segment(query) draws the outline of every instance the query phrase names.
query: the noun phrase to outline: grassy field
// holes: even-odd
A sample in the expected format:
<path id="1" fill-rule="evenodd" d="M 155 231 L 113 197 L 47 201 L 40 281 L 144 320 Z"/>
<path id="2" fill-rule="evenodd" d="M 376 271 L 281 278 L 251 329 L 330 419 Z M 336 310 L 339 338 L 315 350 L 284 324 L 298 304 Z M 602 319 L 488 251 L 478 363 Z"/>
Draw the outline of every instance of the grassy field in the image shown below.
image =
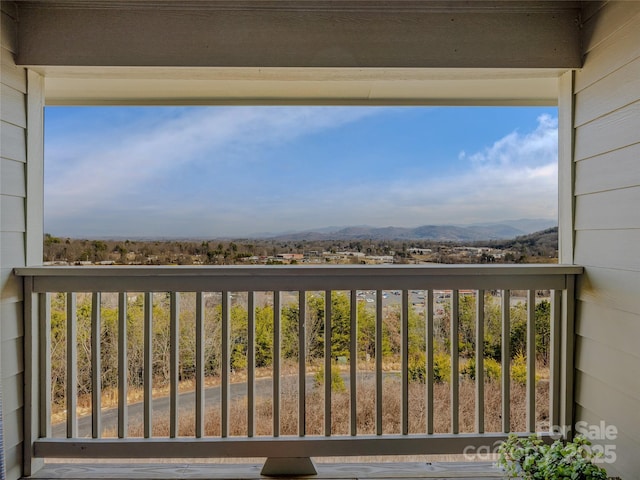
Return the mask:
<path id="1" fill-rule="evenodd" d="M 357 422 L 358 434 L 375 434 L 375 383 L 370 380 L 358 383 L 357 408 Z M 387 379 L 383 386 L 383 433 L 388 434 L 399 434 L 401 430 L 401 403 L 399 382 Z M 281 396 L 280 435 L 298 435 L 298 396 L 294 381 L 284 383 Z M 409 388 L 409 432 L 413 434 L 426 433 L 427 406 L 424 384 L 410 383 Z M 434 402 L 433 409 L 435 433 L 451 433 L 451 407 L 450 384 L 437 382 L 434 386 Z M 500 383 L 495 381 L 485 381 L 485 432 L 498 432 L 502 430 L 502 404 Z M 459 392 L 459 432 L 472 434 L 475 430 L 475 381 L 460 381 Z M 316 388 L 306 394 L 306 435 L 324 435 L 324 393 L 322 388 Z M 331 421 L 333 435 L 348 435 L 350 423 L 350 394 L 345 391 L 333 391 Z M 525 431 L 526 413 L 525 399 L 526 387 L 516 382 L 511 382 L 511 431 Z M 256 436 L 269 436 L 273 434 L 272 398 L 259 398 L 256 404 Z M 230 402 L 230 436 L 247 436 L 247 407 L 246 398 Z M 548 381 L 538 381 L 536 388 L 536 425 L 548 425 L 549 400 Z M 206 408 L 205 413 L 205 435 L 215 437 L 221 434 L 221 417 L 219 408 Z M 179 418 L 179 436 L 195 437 L 195 412 L 181 412 Z M 153 419 L 153 436 L 169 437 L 169 417 L 157 411 Z M 128 435 L 132 437 L 143 437 L 143 426 L 140 422 L 132 422 L 129 426 Z M 116 436 L 116 430 L 104 431 L 104 437 Z"/>

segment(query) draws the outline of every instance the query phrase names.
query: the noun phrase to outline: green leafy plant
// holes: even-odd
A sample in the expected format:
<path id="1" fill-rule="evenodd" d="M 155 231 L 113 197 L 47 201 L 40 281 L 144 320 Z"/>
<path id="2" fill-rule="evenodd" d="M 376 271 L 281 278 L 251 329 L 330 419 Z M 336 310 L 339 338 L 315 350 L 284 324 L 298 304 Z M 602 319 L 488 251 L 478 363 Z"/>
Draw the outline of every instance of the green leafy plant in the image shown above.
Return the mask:
<path id="1" fill-rule="evenodd" d="M 413 382 L 426 383 L 426 353 L 422 352 L 415 352 L 409 357 L 408 368 L 408 372 L 409 380 Z"/>
<path id="2" fill-rule="evenodd" d="M 435 352 L 433 358 L 433 379 L 435 383 L 446 383 L 450 382 L 451 376 L 451 360 L 449 355 L 443 352 Z M 427 378 L 426 365 L 426 356 L 424 352 L 419 352 L 411 355 L 409 359 L 408 372 L 410 381 L 414 382 L 425 383 Z"/>
<path id="3" fill-rule="evenodd" d="M 346 388 L 345 384 L 340 372 L 339 368 L 336 366 L 331 366 L 331 390 L 334 392 L 345 392 Z M 316 385 L 320 387 L 324 385 L 324 368 L 317 371 L 314 377 Z"/>
<path id="4" fill-rule="evenodd" d="M 497 361 L 492 358 L 488 357 L 484 359 L 484 379 L 489 380 L 499 381 L 501 378 L 501 364 Z M 462 374 L 468 376 L 472 380 L 476 380 L 476 365 L 475 358 L 471 358 L 463 368 L 461 371 Z"/>
<path id="5" fill-rule="evenodd" d="M 534 434 L 528 438 L 521 438 L 514 434 L 510 434 L 508 438 L 498 449 L 499 456 L 498 465 L 504 468 L 510 478 L 517 477 L 526 480 L 604 480 L 608 478 L 605 470 L 592 462 L 597 456 L 588 448 L 591 444 L 585 437 L 580 435 L 576 436 L 572 442 L 564 442 L 558 439 L 551 445 L 546 444 Z"/>
<path id="6" fill-rule="evenodd" d="M 526 385 L 527 379 L 527 359 L 525 354 L 519 351 L 512 360 L 511 365 L 511 379 L 515 382 L 522 385 Z M 535 374 L 535 381 L 536 383 L 540 380 L 539 375 Z"/>

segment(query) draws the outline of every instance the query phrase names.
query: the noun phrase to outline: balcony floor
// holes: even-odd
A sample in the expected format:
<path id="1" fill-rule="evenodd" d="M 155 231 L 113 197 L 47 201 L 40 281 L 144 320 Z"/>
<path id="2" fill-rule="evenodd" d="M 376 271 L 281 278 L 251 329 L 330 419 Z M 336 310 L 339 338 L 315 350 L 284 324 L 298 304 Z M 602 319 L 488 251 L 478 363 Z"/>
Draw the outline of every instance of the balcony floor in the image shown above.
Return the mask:
<path id="1" fill-rule="evenodd" d="M 160 463 L 115 463 L 111 464 L 103 463 L 96 464 L 82 463 L 49 463 L 31 478 L 40 480 L 54 479 L 93 480 L 102 479 L 147 479 L 158 480 L 181 479 L 213 480 L 222 479 L 256 479 L 275 478 L 260 476 L 261 464 L 199 464 L 177 463 L 172 464 Z M 318 475 L 301 478 L 366 480 L 367 479 L 479 479 L 497 480 L 505 478 L 501 471 L 491 462 L 408 462 L 406 463 L 316 463 Z"/>

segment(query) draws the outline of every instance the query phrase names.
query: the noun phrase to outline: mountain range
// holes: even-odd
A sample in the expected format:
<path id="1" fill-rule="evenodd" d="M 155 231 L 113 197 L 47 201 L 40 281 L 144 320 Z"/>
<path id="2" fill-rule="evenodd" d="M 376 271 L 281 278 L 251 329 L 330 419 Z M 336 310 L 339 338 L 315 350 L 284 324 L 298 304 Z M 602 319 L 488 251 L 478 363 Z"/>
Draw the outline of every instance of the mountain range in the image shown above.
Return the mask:
<path id="1" fill-rule="evenodd" d="M 282 241 L 299 241 L 344 240 L 421 240 L 452 241 L 459 242 L 508 239 L 542 230 L 556 226 L 557 222 L 543 219 L 522 219 L 518 220 L 508 220 L 492 223 L 465 225 L 426 225 L 415 227 L 377 227 L 365 225 L 357 226 L 330 227 L 294 232 L 289 232 L 277 234 L 261 234 L 259 237 Z"/>

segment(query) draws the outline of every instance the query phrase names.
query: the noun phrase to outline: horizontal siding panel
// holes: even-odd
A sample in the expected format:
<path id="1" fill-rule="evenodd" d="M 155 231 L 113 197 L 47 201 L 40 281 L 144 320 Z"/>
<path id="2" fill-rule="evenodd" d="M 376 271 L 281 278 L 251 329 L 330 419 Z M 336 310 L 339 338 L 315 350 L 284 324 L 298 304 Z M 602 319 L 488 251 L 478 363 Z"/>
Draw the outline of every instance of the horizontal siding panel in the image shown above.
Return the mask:
<path id="1" fill-rule="evenodd" d="M 17 232 L 0 232 L 0 265 L 4 266 L 8 266 L 20 264 L 25 264 L 25 251 L 24 234 Z"/>
<path id="2" fill-rule="evenodd" d="M 1 82 L 2 83 L 15 89 L 23 93 L 27 93 L 27 82 L 26 69 L 16 66 L 14 60 L 13 53 L 5 48 L 0 48 L 0 60 L 2 69 Z"/>
<path id="3" fill-rule="evenodd" d="M 636 357 L 628 355 L 616 349 L 610 348 L 596 341 L 583 337 L 577 336 L 576 341 L 576 368 L 581 371 L 592 376 L 612 388 L 623 393 L 636 400 L 640 400 L 640 377 L 638 373 L 640 366 L 640 360 Z"/>
<path id="4" fill-rule="evenodd" d="M 575 194 L 580 195 L 636 186 L 640 186 L 640 143 L 577 162 L 575 168 Z"/>
<path id="5" fill-rule="evenodd" d="M 0 15 L 1 16 L 0 41 L 0 46 L 4 47 L 13 52 L 16 53 L 17 39 L 17 29 L 16 22 L 3 10 Z M 0 3 L 4 4 L 7 2 L 2 2 Z"/>
<path id="6" fill-rule="evenodd" d="M 25 164 L 17 161 L 5 159 L 0 159 L 0 191 L 3 195 L 25 197 L 26 193 Z"/>
<path id="7" fill-rule="evenodd" d="M 0 231 L 5 232 L 25 232 L 25 198 L 2 195 L 0 202 L 1 215 L 0 220 Z M 18 266 L 17 264 L 13 266 Z"/>
<path id="8" fill-rule="evenodd" d="M 610 386 L 605 384 L 591 376 L 582 372 L 578 372 L 576 376 L 576 398 L 577 403 L 590 410 L 608 419 L 608 423 L 615 425 L 620 429 L 623 428 L 626 433 L 636 442 L 640 444 L 640 416 L 636 413 L 640 411 L 640 400 L 632 398 L 621 392 L 617 391 L 612 391 Z"/>
<path id="9" fill-rule="evenodd" d="M 22 476 L 22 471 L 23 451 L 22 444 L 21 444 L 5 450 L 6 476 L 7 480 L 11 480 L 18 479 Z"/>
<path id="10" fill-rule="evenodd" d="M 583 23 L 583 47 L 585 53 L 591 51 L 629 22 L 633 21 L 636 16 L 640 15 L 640 2 L 609 2 L 599 11 L 597 16 L 590 18 Z"/>
<path id="11" fill-rule="evenodd" d="M 15 160 L 24 163 L 26 162 L 26 140 L 25 129 L 3 121 L 0 124 L 0 157 Z"/>
<path id="12" fill-rule="evenodd" d="M 640 100 L 619 110 L 615 111 L 592 122 L 577 128 L 575 132 L 575 159 L 580 160 L 632 145 L 640 142 Z"/>
<path id="13" fill-rule="evenodd" d="M 577 298 L 581 301 L 598 304 L 603 307 L 630 313 L 640 315 L 640 297 L 637 292 L 640 284 L 640 272 L 636 272 L 593 267 L 586 267 L 584 274 L 579 277 L 578 282 Z"/>
<path id="14" fill-rule="evenodd" d="M 23 318 L 23 304 L 20 302 L 6 302 L 0 304 L 0 317 L 3 321 L 0 321 L 0 340 L 4 341 L 17 338 L 22 337 L 24 333 Z"/>
<path id="15" fill-rule="evenodd" d="M 621 29 L 601 43 L 597 48 L 585 54 L 583 68 L 576 71 L 575 78 L 575 92 L 579 92 L 623 66 L 640 56 L 640 17 L 635 17 L 633 21 L 628 23 Z"/>
<path id="16" fill-rule="evenodd" d="M 575 237 L 575 262 L 579 265 L 628 270 L 640 272 L 640 229 L 629 229 L 627 230 L 584 230 L 578 231 Z"/>
<path id="17" fill-rule="evenodd" d="M 607 444 L 615 446 L 616 461 L 611 464 L 602 464 L 609 476 L 619 476 L 624 480 L 637 478 L 637 473 L 640 472 L 640 457 L 638 453 L 640 450 L 640 445 L 627 435 L 625 433 L 624 424 L 620 425 L 615 425 L 619 433 L 615 440 L 611 441 L 593 442 L 597 443 Z M 604 420 L 607 424 L 611 424 L 608 419 L 599 414 L 595 413 L 588 409 L 578 405 L 576 409 L 576 421 L 585 421 L 591 425 L 599 425 L 600 420 Z"/>
<path id="18" fill-rule="evenodd" d="M 9 449 L 20 444 L 23 439 L 22 431 L 23 417 L 23 409 L 19 409 L 4 416 L 3 421 L 4 432 L 5 448 Z"/>
<path id="19" fill-rule="evenodd" d="M 635 229 L 640 228 L 640 186 L 577 196 L 575 204 L 575 230 L 600 229 Z"/>
<path id="20" fill-rule="evenodd" d="M 610 348 L 617 349 L 640 360 L 640 349 L 638 349 L 638 339 L 640 339 L 640 315 L 604 307 L 597 304 L 585 302 L 577 302 L 577 310 L 576 333 L 581 336 L 602 343 Z"/>
<path id="21" fill-rule="evenodd" d="M 0 366 L 1 376 L 3 380 L 11 376 L 18 375 L 24 371 L 24 365 L 23 342 L 21 338 L 3 341 L 1 347 L 1 355 L 2 365 Z"/>
<path id="22" fill-rule="evenodd" d="M 2 268 L 0 271 L 0 282 L 1 294 L 0 298 L 3 303 L 13 303 L 22 301 L 23 297 L 23 288 L 21 279 L 17 277 L 13 274 L 13 268 Z"/>
<path id="23" fill-rule="evenodd" d="M 575 126 L 583 125 L 608 113 L 634 103 L 640 99 L 640 56 L 628 64 L 578 93 L 575 97 Z M 638 3 L 640 9 L 640 2 Z"/>
<path id="24" fill-rule="evenodd" d="M 2 395 L 3 411 L 8 414 L 17 410 L 23 406 L 23 381 L 24 383 L 23 373 L 18 374 L 2 380 Z"/>
<path id="25" fill-rule="evenodd" d="M 26 127 L 26 108 L 25 95 L 21 92 L 4 84 L 0 84 L 0 99 L 2 106 L 2 120 L 24 128 Z"/>

